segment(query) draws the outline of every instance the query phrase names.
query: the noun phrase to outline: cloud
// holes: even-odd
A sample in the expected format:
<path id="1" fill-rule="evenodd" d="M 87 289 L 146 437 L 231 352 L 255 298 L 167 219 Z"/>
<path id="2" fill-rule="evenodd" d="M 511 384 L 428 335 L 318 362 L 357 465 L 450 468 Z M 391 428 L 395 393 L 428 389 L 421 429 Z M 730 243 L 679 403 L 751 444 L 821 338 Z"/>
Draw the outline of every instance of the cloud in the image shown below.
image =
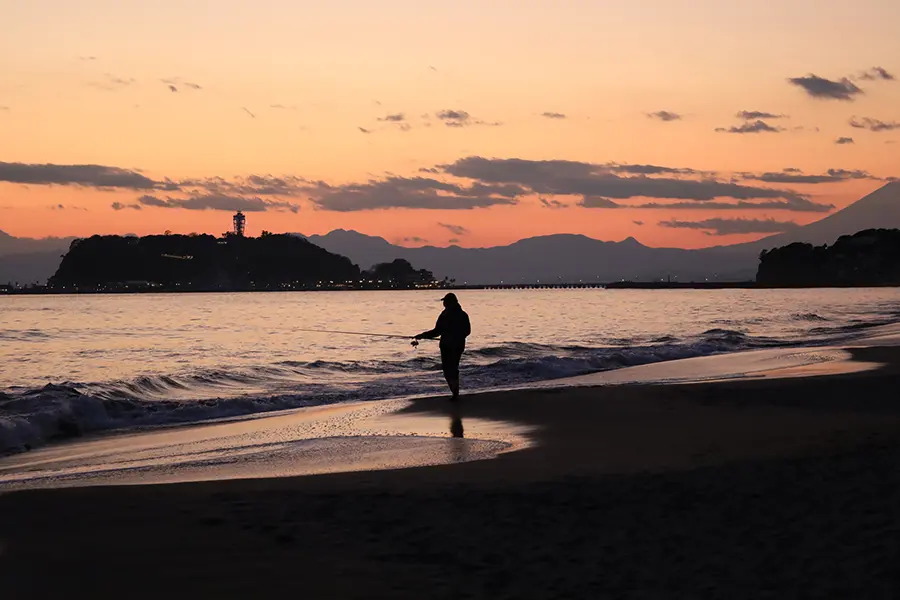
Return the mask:
<path id="1" fill-rule="evenodd" d="M 127 209 L 141 210 L 142 206 L 139 204 L 124 204 L 120 202 L 113 202 L 111 205 L 112 209 L 116 211 Z"/>
<path id="2" fill-rule="evenodd" d="M 750 186 L 711 179 L 684 179 L 680 178 L 639 176 L 624 177 L 615 172 L 615 166 L 563 160 L 538 161 L 522 159 L 499 159 L 471 156 L 440 167 L 447 173 L 453 176 L 477 181 L 488 184 L 514 184 L 536 195 L 572 195 L 590 199 L 600 197 L 609 199 L 654 198 L 707 201 L 723 197 L 739 199 L 769 198 L 800 199 L 803 195 L 787 190 Z"/>
<path id="3" fill-rule="evenodd" d="M 415 177 L 411 178 L 391 176 L 381 180 L 373 180 L 366 183 L 332 186 L 322 182 L 308 192 L 311 199 L 319 209 L 342 212 L 397 208 L 413 209 L 466 210 L 501 205 L 516 205 L 518 201 L 515 196 L 520 189 L 514 185 L 488 185 L 478 182 L 470 186 L 464 186 L 429 178 Z"/>
<path id="4" fill-rule="evenodd" d="M 136 79 L 132 78 L 122 78 L 109 73 L 105 73 L 102 81 L 88 83 L 90 86 L 109 91 L 117 91 L 133 85 L 137 83 Z"/>
<path id="5" fill-rule="evenodd" d="M 689 175 L 712 174 L 707 172 L 703 172 L 688 168 L 669 167 L 645 164 L 629 164 L 607 163 L 602 166 L 611 172 L 638 175 L 653 175 L 666 174 Z"/>
<path id="6" fill-rule="evenodd" d="M 804 197 L 787 200 L 746 201 L 728 202 L 700 202 L 696 201 L 667 203 L 653 202 L 629 207 L 640 209 L 665 209 L 688 210 L 782 210 L 794 212 L 809 212 L 820 213 L 829 212 L 835 208 L 833 204 L 824 204 L 813 202 Z"/>
<path id="7" fill-rule="evenodd" d="M 633 220 L 632 223 L 638 226 L 642 226 L 645 224 L 644 221 L 638 220 Z"/>
<path id="8" fill-rule="evenodd" d="M 138 198 L 138 202 L 143 205 L 147 206 L 158 207 L 170 207 L 168 201 L 160 199 L 154 196 L 148 195 L 144 195 Z"/>
<path id="9" fill-rule="evenodd" d="M 0 111 L 10 111 L 11 109 L 10 107 L 6 106 L 0 105 Z"/>
<path id="10" fill-rule="evenodd" d="M 297 107 L 293 105 L 287 105 L 279 104 L 275 103 L 277 104 L 270 104 L 269 108 L 277 110 L 290 110 L 294 111 L 297 110 Z"/>
<path id="11" fill-rule="evenodd" d="M 173 78 L 167 78 L 159 80 L 168 87 L 171 92 L 178 92 L 182 89 L 197 90 L 203 89 L 202 86 L 196 83 L 184 80 L 178 77 Z"/>
<path id="12" fill-rule="evenodd" d="M 448 240 L 448 243 L 453 244 L 457 244 L 461 241 L 460 240 L 456 238 L 452 238 Z"/>
<path id="13" fill-rule="evenodd" d="M 448 127 L 464 127 L 471 124 L 469 112 L 458 110 L 443 110 L 436 113 L 435 116 L 440 120 L 444 121 Z"/>
<path id="14" fill-rule="evenodd" d="M 183 190 L 194 194 L 207 193 L 222 195 L 251 195 L 274 196 L 296 196 L 307 190 L 312 183 L 308 180 L 294 176 L 277 177 L 270 175 L 252 175 L 245 177 L 236 177 L 230 180 L 219 177 L 214 177 L 202 179 L 191 179 L 181 180 L 177 182 L 167 181 L 169 190 Z"/>
<path id="15" fill-rule="evenodd" d="M 135 171 L 113 167 L 98 165 L 67 165 L 12 163 L 0 162 L 0 182 L 42 185 L 74 185 L 104 188 L 153 189 L 159 184 L 155 181 Z"/>
<path id="16" fill-rule="evenodd" d="M 578 206 L 586 208 L 611 208 L 613 209 L 622 207 L 623 206 L 607 198 L 599 196 L 585 196 L 582 200 L 577 203 Z"/>
<path id="17" fill-rule="evenodd" d="M 403 238 L 403 242 L 412 243 L 426 243 L 429 241 L 428 240 L 417 236 L 413 236 L 411 237 L 407 237 Z"/>
<path id="18" fill-rule="evenodd" d="M 370 134 L 373 132 L 370 130 L 362 127 L 358 127 L 358 130 L 363 133 L 366 134 Z"/>
<path id="19" fill-rule="evenodd" d="M 737 118 L 749 121 L 763 119 L 775 119 L 788 118 L 788 116 L 783 114 L 778 114 L 760 111 L 749 111 L 743 110 L 735 114 Z"/>
<path id="20" fill-rule="evenodd" d="M 78 59 L 82 61 L 93 61 L 97 60 L 97 56 L 79 56 Z"/>
<path id="21" fill-rule="evenodd" d="M 855 142 L 853 138 L 851 137 L 840 137 L 835 140 L 835 144 L 842 145 L 850 144 L 854 144 Z"/>
<path id="22" fill-rule="evenodd" d="M 716 128 L 715 132 L 723 132 L 737 134 L 744 134 L 768 132 L 777 133 L 784 131 L 784 129 L 780 127 L 770 125 L 761 120 L 757 120 L 750 122 L 746 122 L 738 126 L 733 126 L 729 128 Z"/>
<path id="23" fill-rule="evenodd" d="M 661 121 L 668 122 L 674 121 L 682 119 L 682 115 L 674 112 L 662 110 L 646 114 L 648 118 L 656 119 Z"/>
<path id="24" fill-rule="evenodd" d="M 445 109 L 445 110 L 438 111 L 435 115 L 438 119 L 445 120 L 465 121 L 470 118 L 470 114 L 466 111 Z"/>
<path id="25" fill-rule="evenodd" d="M 169 197 L 162 199 L 155 196 L 145 195 L 138 198 L 139 203 L 146 206 L 165 208 L 180 208 L 190 210 L 217 210 L 233 212 L 238 211 L 250 212 L 283 211 L 298 212 L 300 208 L 297 204 L 281 201 L 268 200 L 258 197 L 248 197 L 207 194 L 193 195 L 187 198 Z"/>
<path id="26" fill-rule="evenodd" d="M 474 119 L 468 112 L 461 110 L 455 110 L 445 109 L 435 113 L 435 117 L 444 122 L 445 126 L 458 128 L 476 125 L 499 126 L 503 123 L 497 122 L 487 122 L 482 120 Z"/>
<path id="27" fill-rule="evenodd" d="M 539 198 L 539 202 L 543 208 L 554 209 L 562 209 L 569 208 L 569 205 L 559 201 L 560 200 L 553 199 Z"/>
<path id="28" fill-rule="evenodd" d="M 848 180 L 869 179 L 877 179 L 864 170 L 849 170 L 832 168 L 823 174 L 813 175 L 803 174 L 795 170 L 778 172 L 767 172 L 760 174 L 742 173 L 743 179 L 771 183 L 794 184 L 811 184 L 834 183 Z"/>
<path id="29" fill-rule="evenodd" d="M 676 219 L 658 222 L 660 226 L 671 228 L 681 228 L 701 230 L 708 235 L 718 236 L 757 233 L 778 233 L 796 230 L 801 226 L 793 221 L 779 221 L 772 219 L 750 219 L 738 218 L 732 219 L 713 218 L 700 221 L 681 221 Z"/>
<path id="30" fill-rule="evenodd" d="M 459 225 L 450 224 L 444 223 L 438 223 L 438 225 L 446 229 L 456 236 L 462 236 L 466 235 L 470 233 L 468 229 L 463 226 Z"/>
<path id="31" fill-rule="evenodd" d="M 811 74 L 804 77 L 789 78 L 788 82 L 801 88 L 811 97 L 819 99 L 832 99 L 844 101 L 854 101 L 854 96 L 865 93 L 847 78 L 843 78 L 838 81 L 834 81 Z"/>
<path id="32" fill-rule="evenodd" d="M 880 80 L 891 81 L 896 80 L 894 76 L 883 68 L 881 67 L 874 67 L 860 74 L 859 78 L 865 80 Z"/>
<path id="33" fill-rule="evenodd" d="M 893 121 L 887 122 L 867 117 L 858 118 L 854 116 L 849 121 L 849 126 L 860 129 L 866 129 L 873 132 L 879 132 L 890 131 L 900 129 L 900 122 Z"/>
<path id="34" fill-rule="evenodd" d="M 240 107 L 242 111 L 243 111 L 252 118 L 255 119 L 256 119 L 256 115 L 248 109 L 245 107 Z"/>
<path id="35" fill-rule="evenodd" d="M 567 115 L 562 113 L 549 111 L 541 113 L 541 116 L 550 119 L 566 119 Z"/>
<path id="36" fill-rule="evenodd" d="M 404 132 L 410 131 L 412 127 L 407 121 L 405 113 L 393 113 L 377 119 L 380 122 L 384 122 L 392 125 L 396 125 L 397 129 Z"/>

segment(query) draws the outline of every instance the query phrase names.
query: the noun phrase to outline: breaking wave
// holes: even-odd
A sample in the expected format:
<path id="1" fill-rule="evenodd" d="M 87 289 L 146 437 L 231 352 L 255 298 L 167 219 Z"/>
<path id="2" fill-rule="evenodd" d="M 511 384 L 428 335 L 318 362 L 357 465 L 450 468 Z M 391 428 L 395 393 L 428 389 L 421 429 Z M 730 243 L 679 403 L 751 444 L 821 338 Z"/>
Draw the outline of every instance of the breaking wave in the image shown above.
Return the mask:
<path id="1" fill-rule="evenodd" d="M 422 353 L 413 358 L 391 361 L 288 361 L 229 369 L 199 369 L 182 372 L 146 375 L 125 381 L 93 382 L 60 382 L 34 388 L 14 387 L 0 393 L 0 454 L 27 450 L 48 442 L 106 430 L 182 424 L 348 401 L 361 401 L 444 393 L 439 363 L 434 353 Z M 804 339 L 782 340 L 751 335 L 736 329 L 714 328 L 688 339 L 671 336 L 606 340 L 604 346 L 507 343 L 468 350 L 463 361 L 462 374 L 468 390 L 482 390 L 611 370 L 630 366 L 758 348 L 825 344 L 856 335 L 883 322 L 870 322 L 811 328 Z M 806 321 L 826 321 L 811 313 L 795 317 Z"/>

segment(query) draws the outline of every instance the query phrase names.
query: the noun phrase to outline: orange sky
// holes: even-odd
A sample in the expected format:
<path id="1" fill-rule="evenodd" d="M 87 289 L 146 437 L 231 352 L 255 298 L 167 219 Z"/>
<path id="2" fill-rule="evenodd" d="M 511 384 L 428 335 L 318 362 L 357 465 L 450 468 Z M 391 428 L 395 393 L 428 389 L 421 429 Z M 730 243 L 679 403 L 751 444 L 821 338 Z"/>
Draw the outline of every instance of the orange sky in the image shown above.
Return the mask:
<path id="1" fill-rule="evenodd" d="M 632 235 L 648 245 L 693 247 L 743 241 L 768 234 L 707 235 L 713 230 L 661 227 L 660 221 L 701 221 L 712 218 L 808 223 L 828 213 L 771 209 L 638 209 L 639 204 L 676 202 L 665 189 L 656 196 L 607 196 L 605 181 L 566 182 L 571 190 L 596 189 L 623 208 L 580 208 L 578 194 L 546 194 L 524 184 L 512 203 L 472 209 L 420 209 L 416 195 L 402 208 L 330 211 L 314 181 L 348 193 L 350 184 L 383 183 L 386 176 L 426 177 L 467 190 L 484 180 L 453 176 L 440 167 L 468 157 L 687 168 L 706 172 L 677 178 L 731 180 L 746 186 L 795 190 L 813 202 L 841 207 L 899 175 L 900 108 L 900 78 L 900 4 L 892 0 L 769 0 L 722 2 L 715 0 L 569 1 L 503 0 L 444 3 L 399 0 L 304 3 L 270 0 L 193 0 L 0 1 L 0 229 L 16 236 L 87 235 L 94 233 L 223 232 L 230 224 L 232 210 L 189 210 L 176 202 L 210 190 L 186 187 L 183 180 L 257 175 L 294 176 L 310 183 L 282 194 L 228 191 L 229 203 L 260 198 L 269 210 L 247 213 L 250 235 L 263 230 L 323 233 L 335 228 L 353 229 L 403 243 L 494 245 L 533 235 L 569 232 L 615 241 Z M 138 171 L 152 181 L 181 181 L 178 191 L 124 187 L 102 190 L 61 167 L 86 164 Z M 818 176 L 829 170 L 858 171 L 852 180 L 812 184 L 760 182 L 739 174 L 779 173 L 787 167 Z M 715 131 L 757 122 L 735 116 L 742 109 L 788 116 L 760 119 L 778 132 L 734 133 Z M 363 186 L 360 206 L 391 204 L 391 193 L 374 198 L 372 186 Z M 789 83 L 812 73 L 834 86 L 815 96 L 816 82 Z M 465 111 L 468 119 L 440 119 L 444 110 Z M 647 115 L 666 110 L 681 117 L 667 122 Z M 149 194 L 168 207 L 139 204 Z M 538 199 L 563 203 L 567 208 L 544 208 Z M 464 227 L 456 235 L 439 223 Z M 835 144 L 839 137 L 852 137 L 854 144 Z M 113 203 L 142 207 L 114 210 Z M 383 120 L 402 113 L 402 121 Z"/>

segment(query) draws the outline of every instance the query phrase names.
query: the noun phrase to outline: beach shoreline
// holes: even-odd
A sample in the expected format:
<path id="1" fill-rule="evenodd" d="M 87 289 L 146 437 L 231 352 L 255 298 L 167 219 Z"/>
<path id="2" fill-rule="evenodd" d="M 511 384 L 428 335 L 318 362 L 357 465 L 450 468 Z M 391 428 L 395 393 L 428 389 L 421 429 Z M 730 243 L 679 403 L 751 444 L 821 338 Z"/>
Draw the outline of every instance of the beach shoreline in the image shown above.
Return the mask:
<path id="1" fill-rule="evenodd" d="M 667 361 L 467 394 L 464 403 L 448 404 L 446 398 L 426 396 L 361 402 L 346 402 L 173 425 L 106 431 L 58 442 L 0 459 L 0 493 L 17 490 L 98 485 L 143 485 L 236 479 L 280 477 L 438 465 L 488 459 L 531 445 L 534 431 L 546 425 L 548 413 L 541 399 L 524 424 L 519 413 L 531 402 L 507 406 L 506 398 L 532 398 L 539 389 L 555 395 L 567 390 L 578 398 L 576 405 L 561 411 L 564 415 L 582 410 L 578 404 L 596 396 L 609 403 L 624 395 L 632 402 L 632 391 L 613 392 L 589 389 L 625 386 L 651 389 L 663 385 L 687 385 L 720 381 L 745 381 L 758 378 L 790 378 L 857 373 L 884 367 L 883 363 L 854 356 L 847 347 L 761 349 Z M 477 416 L 484 403 L 506 405 L 505 412 Z M 465 415 L 465 436 L 450 442 L 447 437 Z M 891 341 L 896 335 L 895 328 L 887 328 L 884 339 Z M 880 338 L 873 335 L 865 343 L 877 346 Z M 646 413 L 643 419 L 659 419 L 658 415 Z M 447 426 L 447 414 L 458 422 Z M 643 390 L 636 396 L 646 404 Z M 558 428 L 566 429 L 570 424 L 561 422 Z"/>
<path id="2" fill-rule="evenodd" d="M 165 485 L 92 487 L 14 492 L 0 496 L 0 584 L 13 597 L 45 597 L 74 589 L 98 597 L 261 597 L 290 591 L 320 597 L 561 597 L 758 597 L 767 590 L 781 597 L 888 597 L 900 582 L 890 565 L 900 525 L 900 409 L 895 404 L 900 349 L 886 346 L 847 349 L 855 361 L 882 366 L 853 373 L 681 384 L 558 388 L 478 394 L 461 402 L 462 423 L 514 424 L 535 443 L 485 460 L 419 467 L 257 479 L 237 479 Z M 420 399 L 381 419 L 449 424 L 451 405 L 444 398 Z"/>

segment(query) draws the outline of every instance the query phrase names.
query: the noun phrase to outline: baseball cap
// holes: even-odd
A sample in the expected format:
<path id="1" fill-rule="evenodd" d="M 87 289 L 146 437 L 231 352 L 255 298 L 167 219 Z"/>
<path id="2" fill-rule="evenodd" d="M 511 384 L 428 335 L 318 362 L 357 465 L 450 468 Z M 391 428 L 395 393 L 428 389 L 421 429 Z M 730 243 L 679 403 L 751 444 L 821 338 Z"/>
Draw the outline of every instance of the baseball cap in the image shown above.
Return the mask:
<path id="1" fill-rule="evenodd" d="M 452 293 L 447 293 L 441 300 L 442 302 L 447 301 L 453 302 L 454 303 L 458 303 L 458 300 L 455 294 L 451 292 Z"/>

